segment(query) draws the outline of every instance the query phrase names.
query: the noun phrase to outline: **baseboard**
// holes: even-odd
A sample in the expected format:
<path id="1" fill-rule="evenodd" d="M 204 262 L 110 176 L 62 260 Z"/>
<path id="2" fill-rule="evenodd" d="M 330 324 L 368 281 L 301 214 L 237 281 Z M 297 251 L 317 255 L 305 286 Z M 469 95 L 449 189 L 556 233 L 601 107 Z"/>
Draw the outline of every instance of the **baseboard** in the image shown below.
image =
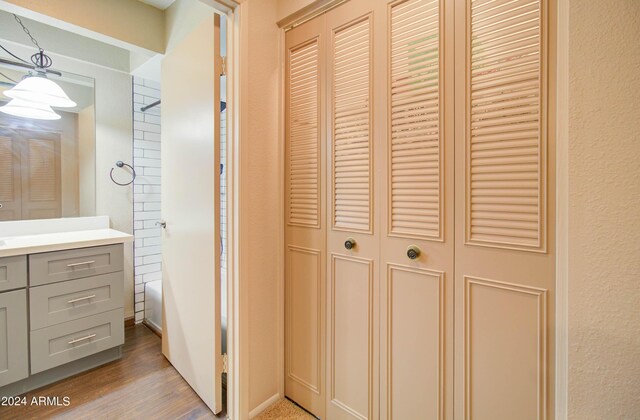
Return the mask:
<path id="1" fill-rule="evenodd" d="M 162 337 L 162 333 L 160 329 L 158 329 L 155 325 L 150 322 L 147 322 L 145 319 L 144 321 L 143 319 L 142 324 L 158 336 L 158 337 Z"/>
<path id="2" fill-rule="evenodd" d="M 135 317 L 128 317 L 124 319 L 124 326 L 127 327 L 135 325 Z"/>
<path id="3" fill-rule="evenodd" d="M 251 419 L 256 417 L 263 412 L 272 405 L 278 401 L 283 398 L 280 394 L 281 393 L 277 393 L 273 395 L 273 396 L 269 398 L 252 410 L 251 410 L 249 414 L 249 418 Z"/>

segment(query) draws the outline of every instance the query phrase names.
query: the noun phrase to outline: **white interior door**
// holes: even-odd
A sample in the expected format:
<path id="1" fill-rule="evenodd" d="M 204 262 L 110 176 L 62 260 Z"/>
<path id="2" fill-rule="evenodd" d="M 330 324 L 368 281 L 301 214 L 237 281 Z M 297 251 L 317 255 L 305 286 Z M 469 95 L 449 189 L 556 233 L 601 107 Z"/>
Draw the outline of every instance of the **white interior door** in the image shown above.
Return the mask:
<path id="1" fill-rule="evenodd" d="M 162 215 L 166 223 L 163 239 L 163 330 L 162 343 L 163 353 L 178 371 L 215 414 L 221 411 L 221 381 L 222 367 L 221 344 L 219 207 L 220 170 L 219 141 L 220 116 L 219 93 L 220 56 L 219 51 L 220 19 L 218 14 L 205 19 L 171 51 L 162 60 Z"/>

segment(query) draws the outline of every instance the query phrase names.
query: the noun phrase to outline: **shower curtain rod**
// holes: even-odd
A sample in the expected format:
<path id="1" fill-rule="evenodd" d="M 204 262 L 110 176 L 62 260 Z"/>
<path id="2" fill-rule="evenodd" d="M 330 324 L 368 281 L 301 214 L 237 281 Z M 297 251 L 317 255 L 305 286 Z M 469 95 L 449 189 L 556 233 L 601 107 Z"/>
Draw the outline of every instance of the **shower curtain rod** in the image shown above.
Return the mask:
<path id="1" fill-rule="evenodd" d="M 140 110 L 142 112 L 146 112 L 147 110 L 152 108 L 161 104 L 161 100 L 159 100 L 157 101 L 152 103 L 148 105 L 141 107 Z"/>
<path id="2" fill-rule="evenodd" d="M 157 101 L 152 103 L 148 105 L 141 107 L 140 110 L 142 112 L 146 112 L 147 110 L 157 106 L 161 104 L 161 100 L 159 100 Z M 222 101 L 221 102 L 221 112 L 225 110 L 226 108 L 226 102 Z"/>

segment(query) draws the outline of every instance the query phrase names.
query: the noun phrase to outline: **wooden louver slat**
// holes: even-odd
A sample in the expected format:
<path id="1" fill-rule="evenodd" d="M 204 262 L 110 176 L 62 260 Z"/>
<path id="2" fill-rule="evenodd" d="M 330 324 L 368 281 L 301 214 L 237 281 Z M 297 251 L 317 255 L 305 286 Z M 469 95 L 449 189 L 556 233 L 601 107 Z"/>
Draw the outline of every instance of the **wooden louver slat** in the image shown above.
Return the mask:
<path id="1" fill-rule="evenodd" d="M 56 150 L 54 141 L 39 139 L 28 139 L 27 149 L 29 162 L 29 187 L 30 197 L 32 201 L 56 201 Z"/>
<path id="2" fill-rule="evenodd" d="M 290 117 L 288 130 L 289 192 L 289 224 L 310 227 L 319 227 L 320 223 L 320 186 L 319 129 L 318 124 L 319 72 L 318 41 L 314 40 L 310 43 L 291 49 L 289 57 L 289 113 Z"/>
<path id="3" fill-rule="evenodd" d="M 371 231 L 371 57 L 371 23 L 368 17 L 342 27 L 334 33 L 332 49 L 333 59 L 333 107 L 332 111 L 333 139 L 332 149 L 333 157 L 333 224 L 335 228 L 357 231 Z"/>
<path id="4" fill-rule="evenodd" d="M 14 156 L 12 140 L 10 137 L 2 137 L 0 139 L 0 201 L 14 201 Z"/>
<path id="5" fill-rule="evenodd" d="M 544 245 L 544 198 L 545 138 L 541 119 L 544 63 L 542 59 L 543 45 L 542 14 L 543 0 L 513 0 L 509 1 L 475 0 L 470 5 L 470 68 L 468 72 L 468 99 L 469 103 L 467 153 L 467 241 L 472 244 L 529 249 L 541 249 Z"/>
<path id="6" fill-rule="evenodd" d="M 389 40 L 391 47 L 390 52 L 390 143 L 389 230 L 391 234 L 437 240 L 441 239 L 442 189 L 442 166 L 440 89 L 441 85 L 440 50 L 440 0 L 410 0 L 394 4 L 391 8 Z"/>

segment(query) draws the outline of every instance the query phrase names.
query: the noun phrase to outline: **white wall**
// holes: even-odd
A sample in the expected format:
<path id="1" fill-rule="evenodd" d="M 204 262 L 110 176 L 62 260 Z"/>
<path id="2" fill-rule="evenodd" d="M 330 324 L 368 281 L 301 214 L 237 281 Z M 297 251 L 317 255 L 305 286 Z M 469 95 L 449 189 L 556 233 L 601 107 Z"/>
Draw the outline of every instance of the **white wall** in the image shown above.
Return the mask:
<path id="1" fill-rule="evenodd" d="M 96 176 L 95 153 L 95 107 L 92 105 L 85 108 L 78 113 L 78 123 L 79 153 L 78 157 L 79 165 L 78 176 L 79 174 L 79 192 L 80 196 L 79 205 L 79 216 L 92 216 L 96 214 L 95 207 L 95 190 Z"/>
<path id="2" fill-rule="evenodd" d="M 569 263 L 568 312 L 569 342 L 569 418 L 579 420 L 602 419 L 635 419 L 640 418 L 640 206 L 640 3 L 636 0 L 607 0 L 595 1 L 571 0 L 569 7 L 569 198 Z"/>
<path id="3" fill-rule="evenodd" d="M 79 217 L 79 169 L 78 160 L 79 156 L 78 122 L 78 118 L 77 114 L 57 110 L 61 117 L 57 122 L 58 129 L 62 131 L 61 140 L 61 183 L 62 205 L 62 217 Z"/>
<path id="4" fill-rule="evenodd" d="M 194 28 L 208 16 L 213 13 L 213 8 L 204 4 L 199 0 L 176 0 L 165 12 L 165 50 L 169 51 L 183 39 Z"/>
<path id="5" fill-rule="evenodd" d="M 96 144 L 95 149 L 96 161 L 96 215 L 106 215 L 110 217 L 112 228 L 128 233 L 133 234 L 133 195 L 132 186 L 124 187 L 117 186 L 110 181 L 109 172 L 118 160 L 132 164 L 132 91 L 131 76 L 126 73 L 50 53 L 56 69 L 93 78 L 95 82 L 95 113 L 96 124 L 95 131 Z M 125 317 L 134 317 L 133 297 L 134 291 L 132 244 L 125 244 Z M 19 56 L 31 56 L 33 49 L 13 44 L 11 50 Z"/>

